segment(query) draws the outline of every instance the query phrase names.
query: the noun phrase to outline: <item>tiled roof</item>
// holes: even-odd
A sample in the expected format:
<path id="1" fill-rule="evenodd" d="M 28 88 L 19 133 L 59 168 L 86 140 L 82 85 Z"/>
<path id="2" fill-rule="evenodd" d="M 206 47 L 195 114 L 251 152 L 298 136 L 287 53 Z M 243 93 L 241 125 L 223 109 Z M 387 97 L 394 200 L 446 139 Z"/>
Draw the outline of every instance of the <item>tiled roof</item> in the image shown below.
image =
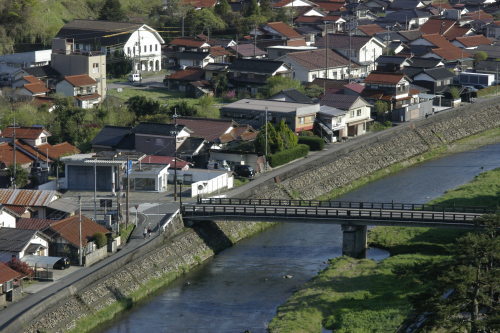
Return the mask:
<path id="1" fill-rule="evenodd" d="M 223 134 L 229 129 L 233 127 L 233 122 L 226 120 L 211 119 L 199 118 L 178 118 L 176 123 L 186 126 L 194 132 L 190 135 L 197 137 L 201 137 L 210 142 L 213 142 Z"/>
<path id="2" fill-rule="evenodd" d="M 154 135 L 167 136 L 173 136 L 172 132 L 176 129 L 174 124 L 154 123 L 145 122 L 141 122 L 132 129 L 132 132 L 138 134 Z M 177 130 L 178 132 L 185 128 L 183 125 L 178 125 Z"/>
<path id="3" fill-rule="evenodd" d="M 453 46 L 446 38 L 439 34 L 435 33 L 436 34 L 426 34 L 422 35 L 422 38 L 426 40 L 438 48 L 445 48 L 451 46 Z"/>
<path id="4" fill-rule="evenodd" d="M 272 74 L 277 71 L 280 67 L 284 65 L 284 62 L 280 61 L 271 60 L 251 59 L 235 59 L 231 64 L 228 69 L 233 72 L 249 72 L 265 74 Z"/>
<path id="5" fill-rule="evenodd" d="M 14 164 L 14 159 L 13 155 L 14 149 L 9 143 L 5 142 L 4 143 L 0 143 L 0 162 L 5 165 L 9 166 Z M 21 151 L 18 149 L 16 149 L 16 164 L 26 164 L 34 162 L 34 160 L 26 154 Z"/>
<path id="6" fill-rule="evenodd" d="M 18 252 L 22 251 L 33 237 L 37 231 L 33 230 L 28 230 L 13 228 L 0 228 L 0 252 Z"/>
<path id="7" fill-rule="evenodd" d="M 175 38 L 168 44 L 178 46 L 196 47 L 198 48 L 203 46 L 206 42 L 203 40 L 198 40 L 191 38 Z"/>
<path id="8" fill-rule="evenodd" d="M 357 93 L 361 93 L 365 88 L 366 87 L 360 84 L 356 83 L 352 82 L 354 83 L 350 83 L 344 86 L 345 89 L 348 89 L 353 91 Z"/>
<path id="9" fill-rule="evenodd" d="M 174 163 L 174 157 L 170 156 L 146 155 L 141 161 L 141 163 L 146 164 L 160 164 L 165 165 L 170 164 L 170 169 L 174 169 L 175 166 L 179 171 L 179 169 L 183 169 L 186 165 L 190 164 L 186 161 L 179 158 L 176 159 L 176 163 Z"/>
<path id="10" fill-rule="evenodd" d="M 333 12 L 340 11 L 344 8 L 345 4 L 344 2 L 321 1 L 320 1 L 316 1 L 315 4 L 317 4 L 319 8 L 328 12 Z"/>
<path id="11" fill-rule="evenodd" d="M 348 60 L 337 53 L 329 49 L 320 49 L 316 50 L 288 53 L 285 57 L 293 60 L 305 68 L 309 70 L 325 69 L 326 59 L 328 59 L 328 64 L 329 68 L 336 67 L 346 67 L 350 64 Z"/>
<path id="12" fill-rule="evenodd" d="M 267 54 L 267 52 L 263 50 L 251 43 L 242 43 L 244 44 L 239 44 L 234 46 L 230 46 L 230 49 L 236 52 L 243 57 L 263 56 Z"/>
<path id="13" fill-rule="evenodd" d="M 49 229 L 55 232 L 60 236 L 70 243 L 77 247 L 78 247 L 80 243 L 79 232 L 79 223 L 80 215 L 75 215 L 59 221 L 56 221 L 50 225 Z M 82 246 L 86 246 L 88 240 L 92 238 L 95 233 L 100 232 L 106 234 L 110 232 L 104 227 L 84 216 L 81 216 L 81 230 Z"/>
<path id="14" fill-rule="evenodd" d="M 444 35 L 450 28 L 456 24 L 456 20 L 445 19 L 433 18 L 428 19 L 419 29 L 422 33 L 427 34 L 439 34 Z"/>
<path id="15" fill-rule="evenodd" d="M 335 16 L 329 15 L 324 17 L 320 16 L 300 16 L 295 19 L 296 24 L 297 23 L 307 23 L 322 24 L 325 22 L 330 22 L 338 20 L 341 16 Z"/>
<path id="16" fill-rule="evenodd" d="M 353 49 L 358 50 L 374 37 L 366 36 L 351 36 L 350 39 L 348 35 L 336 34 L 328 34 L 328 44 L 329 48 L 334 49 L 349 49 L 349 45 Z M 319 37 L 316 42 L 316 46 L 320 47 L 324 47 L 325 43 L 325 37 Z"/>
<path id="17" fill-rule="evenodd" d="M 289 38 L 301 38 L 302 36 L 291 27 L 288 25 L 282 22 L 270 22 L 265 25 L 271 28 L 283 36 Z"/>
<path id="18" fill-rule="evenodd" d="M 222 46 L 212 46 L 214 47 L 210 47 L 209 53 L 213 56 L 215 57 L 218 56 L 223 56 L 225 55 L 228 56 L 232 54 Z"/>
<path id="19" fill-rule="evenodd" d="M 462 14 L 462 19 L 466 19 L 465 18 L 474 20 L 493 21 L 494 19 L 492 15 L 482 10 L 478 10 L 480 11 L 469 12 L 463 15 Z"/>
<path id="20" fill-rule="evenodd" d="M 36 190 L 14 189 L 0 189 L 0 204 L 7 205 L 30 207 L 46 207 L 49 203 L 57 198 L 57 191 L 49 190 Z"/>
<path id="21" fill-rule="evenodd" d="M 49 135 L 50 135 L 50 133 L 42 127 L 17 127 L 16 126 L 15 131 L 16 138 L 21 139 L 29 139 L 33 140 L 38 138 L 44 131 Z M 7 138 L 12 138 L 14 134 L 14 127 L 7 127 L 1 131 L 1 136 Z"/>
<path id="22" fill-rule="evenodd" d="M 23 85 L 23 88 L 34 94 L 44 93 L 49 92 L 49 89 L 42 83 L 29 83 L 31 84 L 27 84 Z"/>
<path id="23" fill-rule="evenodd" d="M 27 81 L 32 84 L 35 83 L 44 83 L 36 77 L 31 75 L 26 75 L 28 76 L 23 76 L 23 78 L 26 82 Z"/>
<path id="24" fill-rule="evenodd" d="M 448 30 L 444 37 L 448 39 L 448 40 L 452 40 L 458 37 L 464 36 L 464 35 L 470 31 L 470 28 L 465 26 L 459 27 L 461 26 L 455 25 L 449 30 Z"/>
<path id="25" fill-rule="evenodd" d="M 71 144 L 67 142 L 63 142 L 55 145 L 52 145 L 48 143 L 41 145 L 37 146 L 36 149 L 43 153 L 45 153 L 48 151 L 49 158 L 54 159 L 58 159 L 63 156 L 72 154 L 76 154 L 80 152 L 80 150 Z"/>
<path id="26" fill-rule="evenodd" d="M 131 132 L 132 128 L 130 127 L 126 127 L 106 125 L 101 130 L 94 138 L 91 143 L 96 146 L 102 146 L 109 147 L 113 149 L 117 146 L 127 137 L 131 136 Z"/>
<path id="27" fill-rule="evenodd" d="M 92 100 L 96 100 L 100 98 L 101 96 L 101 95 L 97 93 L 93 93 L 95 94 L 83 95 L 73 96 L 78 100 L 83 101 Z"/>
<path id="28" fill-rule="evenodd" d="M 10 211 L 17 215 L 19 217 L 20 217 L 27 211 L 27 207 L 22 206 L 4 205 L 2 205 Z"/>
<path id="29" fill-rule="evenodd" d="M 343 110 L 349 110 L 351 107 L 360 97 L 355 95 L 333 94 L 327 94 L 321 98 L 320 103 L 321 105 L 325 105 Z"/>
<path id="30" fill-rule="evenodd" d="M 286 90 L 282 90 L 269 98 L 270 99 L 276 99 L 276 96 L 283 95 L 285 95 L 290 101 L 305 104 L 310 103 L 310 104 L 314 103 L 312 99 L 301 92 L 295 89 L 284 89 Z"/>
<path id="31" fill-rule="evenodd" d="M 444 59 L 447 60 L 455 60 L 460 59 L 467 58 L 471 56 L 471 54 L 459 48 L 452 45 L 454 47 L 441 48 L 433 49 L 432 52 Z"/>
<path id="32" fill-rule="evenodd" d="M 98 83 L 92 78 L 86 74 L 83 74 L 79 75 L 65 76 L 64 79 L 65 80 L 73 86 L 75 87 L 88 86 L 95 85 Z"/>
<path id="33" fill-rule="evenodd" d="M 20 140 L 16 140 L 16 149 L 20 149 L 29 154 L 32 155 L 33 158 L 46 162 L 48 161 L 51 162 L 50 159 L 47 158 L 46 153 L 38 151 L 37 149 Z"/>
<path id="34" fill-rule="evenodd" d="M 191 5 L 196 8 L 210 8 L 214 7 L 217 2 L 217 0 L 182 0 L 182 3 Z"/>
<path id="35" fill-rule="evenodd" d="M 0 262 L 0 284 L 4 283 L 22 276 L 22 274 L 12 269 L 4 263 Z"/>
<path id="36" fill-rule="evenodd" d="M 366 78 L 364 82 L 366 83 L 379 84 L 396 84 L 401 81 L 404 77 L 404 74 L 396 73 L 383 73 L 371 72 Z"/>
<path id="37" fill-rule="evenodd" d="M 453 78 L 454 74 L 447 69 L 442 67 L 436 67 L 438 68 L 434 68 L 424 69 L 423 72 L 430 76 L 432 78 L 436 80 L 440 80 L 444 79 Z"/>
<path id="38" fill-rule="evenodd" d="M 203 69 L 196 67 L 190 67 L 183 70 L 180 70 L 173 73 L 166 78 L 169 79 L 176 80 L 189 81 L 197 81 L 203 78 L 204 74 L 205 73 Z"/>
<path id="39" fill-rule="evenodd" d="M 491 45 L 493 41 L 483 35 L 475 35 L 473 36 L 458 37 L 455 39 L 466 47 L 473 47 L 481 45 Z"/>
<path id="40" fill-rule="evenodd" d="M 368 24 L 366 25 L 361 25 L 357 27 L 358 29 L 364 33 L 369 36 L 373 36 L 377 33 L 387 31 L 377 24 Z"/>
<path id="41" fill-rule="evenodd" d="M 42 230 L 50 226 L 50 224 L 54 223 L 56 221 L 47 219 L 31 218 L 21 218 L 16 221 L 16 228 L 20 229 L 37 230 Z"/>

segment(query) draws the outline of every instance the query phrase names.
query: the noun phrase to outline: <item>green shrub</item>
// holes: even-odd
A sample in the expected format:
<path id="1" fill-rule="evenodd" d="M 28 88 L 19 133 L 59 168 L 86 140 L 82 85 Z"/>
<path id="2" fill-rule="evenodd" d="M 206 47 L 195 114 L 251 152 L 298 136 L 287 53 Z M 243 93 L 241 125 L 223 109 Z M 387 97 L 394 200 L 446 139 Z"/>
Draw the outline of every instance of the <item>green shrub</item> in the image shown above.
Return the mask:
<path id="1" fill-rule="evenodd" d="M 285 164 L 291 161 L 307 155 L 309 151 L 309 146 L 304 144 L 300 144 L 293 148 L 285 150 L 269 156 L 269 162 L 272 167 L 274 167 Z"/>
<path id="2" fill-rule="evenodd" d="M 97 247 L 97 248 L 101 248 L 106 245 L 107 245 L 107 237 L 101 232 L 97 232 L 93 235 L 93 239 Z"/>
<path id="3" fill-rule="evenodd" d="M 310 151 L 318 151 L 323 149 L 325 144 L 324 140 L 321 138 L 317 136 L 299 136 L 298 144 L 304 144 L 308 146 Z"/>

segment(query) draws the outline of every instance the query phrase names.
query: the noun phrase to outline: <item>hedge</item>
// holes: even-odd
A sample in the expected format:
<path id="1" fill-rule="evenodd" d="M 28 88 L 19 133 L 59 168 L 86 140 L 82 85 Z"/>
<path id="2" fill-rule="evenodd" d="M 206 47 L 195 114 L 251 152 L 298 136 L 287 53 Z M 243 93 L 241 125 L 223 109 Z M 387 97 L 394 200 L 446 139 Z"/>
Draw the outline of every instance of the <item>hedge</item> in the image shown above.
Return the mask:
<path id="1" fill-rule="evenodd" d="M 325 144 L 324 140 L 321 138 L 317 136 L 299 136 L 299 138 L 298 143 L 308 145 L 310 150 L 313 151 L 318 151 L 323 149 Z"/>
<path id="2" fill-rule="evenodd" d="M 269 162 L 272 168 L 274 167 L 285 164 L 291 161 L 307 155 L 309 151 L 309 146 L 304 144 L 300 144 L 295 147 L 273 154 L 269 156 Z"/>

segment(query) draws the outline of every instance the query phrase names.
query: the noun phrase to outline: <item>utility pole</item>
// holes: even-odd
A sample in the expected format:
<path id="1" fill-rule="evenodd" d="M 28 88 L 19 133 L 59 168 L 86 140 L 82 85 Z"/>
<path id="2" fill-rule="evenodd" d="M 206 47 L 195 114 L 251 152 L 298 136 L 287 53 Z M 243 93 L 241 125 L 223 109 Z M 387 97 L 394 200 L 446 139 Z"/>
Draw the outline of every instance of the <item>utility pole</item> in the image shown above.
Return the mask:
<path id="1" fill-rule="evenodd" d="M 83 266 L 83 261 L 82 242 L 82 222 L 81 203 L 81 196 L 78 197 L 79 201 L 79 265 L 82 266 Z"/>
<path id="2" fill-rule="evenodd" d="M 94 162 L 94 220 L 97 221 L 97 212 L 96 195 L 97 177 L 96 175 L 97 171 L 97 160 L 95 157 Z"/>
<path id="3" fill-rule="evenodd" d="M 138 42 L 139 50 L 138 54 L 139 58 L 139 69 L 138 67 L 139 73 L 139 82 L 141 86 L 142 84 L 142 68 L 141 49 L 141 44 L 140 29 L 142 28 L 140 28 L 137 30 L 138 34 Z"/>
<path id="4" fill-rule="evenodd" d="M 257 26 L 255 23 L 254 28 L 254 60 L 256 56 L 256 50 L 257 34 Z"/>
<path id="5" fill-rule="evenodd" d="M 327 23 L 325 20 L 324 24 L 325 36 L 325 80 L 327 80 L 328 78 L 328 36 Z M 324 91 L 325 89 L 325 81 L 324 82 Z"/>
<path id="6" fill-rule="evenodd" d="M 16 126 L 17 128 L 15 113 L 14 111 L 14 115 L 13 134 L 13 173 L 12 184 L 14 189 L 16 189 L 17 186 L 16 181 L 17 166 L 16 153 Z"/>
<path id="7" fill-rule="evenodd" d="M 268 108 L 266 105 L 265 110 L 265 167 L 266 171 L 267 169 L 268 160 L 267 162 L 268 155 Z"/>
<path id="8" fill-rule="evenodd" d="M 176 112 L 176 108 L 174 108 L 174 115 L 172 116 L 174 120 L 174 132 L 173 130 L 174 138 L 174 201 L 178 200 L 177 199 L 177 133 L 177 118 L 178 116 Z"/>
<path id="9" fill-rule="evenodd" d="M 125 228 L 127 228 L 129 223 L 129 186 L 130 188 L 129 178 L 130 172 L 131 172 L 129 164 L 130 164 L 130 160 L 128 156 L 127 158 L 127 170 L 126 168 L 127 173 L 126 177 L 127 181 L 126 196 L 126 224 Z"/>

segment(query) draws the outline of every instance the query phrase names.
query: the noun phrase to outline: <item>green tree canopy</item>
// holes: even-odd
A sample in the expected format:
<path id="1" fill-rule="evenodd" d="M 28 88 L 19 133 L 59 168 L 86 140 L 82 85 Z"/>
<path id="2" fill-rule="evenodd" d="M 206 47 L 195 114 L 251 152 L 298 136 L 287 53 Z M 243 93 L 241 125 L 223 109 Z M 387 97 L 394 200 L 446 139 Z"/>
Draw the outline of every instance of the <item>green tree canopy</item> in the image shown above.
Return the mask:
<path id="1" fill-rule="evenodd" d="M 126 17 L 125 13 L 122 8 L 119 0 L 106 0 L 103 5 L 99 13 L 99 19 L 101 20 L 116 21 L 125 21 L 127 17 Z"/>
<path id="2" fill-rule="evenodd" d="M 160 103 L 157 101 L 147 98 L 143 96 L 134 96 L 129 98 L 126 103 L 128 107 L 129 111 L 133 112 L 136 116 L 138 118 L 149 115 L 159 114 L 161 110 Z"/>
<path id="3" fill-rule="evenodd" d="M 29 184 L 29 174 L 27 170 L 21 167 L 21 165 L 16 163 L 15 166 L 13 164 L 8 167 L 8 177 L 12 180 L 11 185 L 12 186 L 15 184 L 17 188 L 22 188 Z M 15 177 L 14 174 L 14 170 L 15 172 Z"/>
<path id="4" fill-rule="evenodd" d="M 189 12 L 188 13 L 186 18 L 187 24 L 190 28 L 192 34 L 204 33 L 208 34 L 213 32 L 222 30 L 226 28 L 226 23 L 211 10 L 212 9 L 204 8 L 203 9 Z"/>
<path id="5" fill-rule="evenodd" d="M 257 0 L 252 0 L 245 6 L 244 11 L 244 15 L 245 17 L 256 16 L 260 16 L 261 14 L 260 8 L 259 4 Z"/>
<path id="6" fill-rule="evenodd" d="M 222 18 L 226 18 L 228 15 L 232 10 L 227 0 L 221 0 L 215 5 L 214 9 L 215 13 L 221 17 Z"/>
<path id="7" fill-rule="evenodd" d="M 125 56 L 124 52 L 119 50 L 115 50 L 112 54 L 108 54 L 106 59 L 107 63 L 106 70 L 108 77 L 117 78 L 125 75 L 131 72 L 133 68 L 133 64 L 131 59 Z"/>
<path id="8" fill-rule="evenodd" d="M 266 84 L 264 88 L 268 97 L 273 95 L 283 90 L 290 89 L 296 89 L 304 93 L 303 87 L 300 81 L 288 77 L 282 76 L 274 76 L 266 79 Z"/>
<path id="9" fill-rule="evenodd" d="M 476 63 L 482 61 L 486 60 L 488 57 L 488 56 L 487 52 L 483 51 L 479 51 L 474 54 L 474 60 Z"/>
<path id="10" fill-rule="evenodd" d="M 285 122 L 284 120 L 281 120 L 278 125 L 277 124 L 276 130 L 279 136 L 282 138 L 284 149 L 289 149 L 295 147 L 298 143 L 298 137 L 288 126 Z"/>

